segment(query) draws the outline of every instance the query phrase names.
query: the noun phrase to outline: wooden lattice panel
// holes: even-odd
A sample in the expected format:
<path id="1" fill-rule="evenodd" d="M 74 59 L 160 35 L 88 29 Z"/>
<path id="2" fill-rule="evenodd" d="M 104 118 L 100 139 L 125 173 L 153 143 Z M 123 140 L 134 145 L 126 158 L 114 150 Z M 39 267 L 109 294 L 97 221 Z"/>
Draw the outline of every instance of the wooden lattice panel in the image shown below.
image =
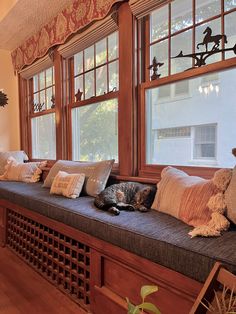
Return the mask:
<path id="1" fill-rule="evenodd" d="M 7 211 L 7 246 L 10 248 L 57 287 L 68 295 L 86 309 L 88 309 L 90 302 L 90 248 L 86 245 L 46 226 L 26 217 L 19 213 L 9 209 Z"/>

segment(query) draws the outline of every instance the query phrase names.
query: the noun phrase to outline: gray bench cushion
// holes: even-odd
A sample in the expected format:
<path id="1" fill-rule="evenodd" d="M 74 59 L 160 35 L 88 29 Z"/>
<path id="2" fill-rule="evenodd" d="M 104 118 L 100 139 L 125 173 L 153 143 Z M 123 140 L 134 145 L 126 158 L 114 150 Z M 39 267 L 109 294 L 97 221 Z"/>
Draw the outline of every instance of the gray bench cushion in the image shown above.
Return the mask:
<path id="1" fill-rule="evenodd" d="M 108 213 L 97 209 L 93 204 L 93 198 L 88 196 L 72 200 L 59 196 L 49 195 L 49 189 L 41 188 L 41 183 L 32 184 L 11 182 L 0 182 L 0 197 L 63 223 L 143 257 L 174 270 L 199 281 L 204 281 L 208 275 L 215 262 L 219 261 L 223 262 L 230 271 L 236 272 L 236 231 L 232 230 L 225 233 L 220 238 L 197 238 L 191 239 L 188 234 L 190 227 L 170 216 L 153 210 L 146 213 L 124 211 L 118 216 L 112 216 Z"/>

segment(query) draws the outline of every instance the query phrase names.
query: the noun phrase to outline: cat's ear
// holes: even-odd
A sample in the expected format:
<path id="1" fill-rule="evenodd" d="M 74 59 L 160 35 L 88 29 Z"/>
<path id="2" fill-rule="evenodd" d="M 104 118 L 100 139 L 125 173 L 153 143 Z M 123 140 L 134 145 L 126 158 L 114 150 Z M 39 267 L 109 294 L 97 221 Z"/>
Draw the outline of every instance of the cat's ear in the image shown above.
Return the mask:
<path id="1" fill-rule="evenodd" d="M 151 192 L 151 188 L 150 187 L 146 187 L 143 189 L 143 193 L 146 195 L 147 195 Z"/>

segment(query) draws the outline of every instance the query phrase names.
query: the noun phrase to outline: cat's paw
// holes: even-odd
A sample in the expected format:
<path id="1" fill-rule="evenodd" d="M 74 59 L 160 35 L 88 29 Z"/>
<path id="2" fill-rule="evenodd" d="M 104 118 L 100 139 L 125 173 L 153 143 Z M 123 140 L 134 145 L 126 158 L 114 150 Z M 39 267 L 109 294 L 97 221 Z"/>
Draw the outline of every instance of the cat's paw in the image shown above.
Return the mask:
<path id="1" fill-rule="evenodd" d="M 134 211 L 135 209 L 136 208 L 132 205 L 129 205 L 125 207 L 125 210 L 130 211 Z"/>
<path id="2" fill-rule="evenodd" d="M 139 206 L 137 209 L 141 212 L 147 212 L 148 210 L 149 209 L 144 206 Z"/>
<path id="3" fill-rule="evenodd" d="M 117 216 L 117 215 L 121 214 L 120 213 L 119 209 L 113 206 L 109 208 L 108 211 L 113 214 Z"/>

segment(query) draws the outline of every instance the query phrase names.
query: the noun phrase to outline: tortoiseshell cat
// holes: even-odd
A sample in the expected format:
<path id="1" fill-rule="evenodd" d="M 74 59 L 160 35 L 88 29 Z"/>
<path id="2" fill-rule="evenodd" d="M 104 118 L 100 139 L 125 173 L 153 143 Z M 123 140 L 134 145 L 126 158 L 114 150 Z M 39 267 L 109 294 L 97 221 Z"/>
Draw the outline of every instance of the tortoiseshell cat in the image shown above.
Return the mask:
<path id="1" fill-rule="evenodd" d="M 134 182 L 122 182 L 124 183 L 114 184 L 108 187 L 98 195 L 95 199 L 94 204 L 99 208 L 114 214 L 115 215 L 119 215 L 121 210 L 127 210 L 131 211 L 138 210 L 142 212 L 146 212 L 151 206 L 155 196 L 156 191 L 156 187 L 142 184 Z"/>

